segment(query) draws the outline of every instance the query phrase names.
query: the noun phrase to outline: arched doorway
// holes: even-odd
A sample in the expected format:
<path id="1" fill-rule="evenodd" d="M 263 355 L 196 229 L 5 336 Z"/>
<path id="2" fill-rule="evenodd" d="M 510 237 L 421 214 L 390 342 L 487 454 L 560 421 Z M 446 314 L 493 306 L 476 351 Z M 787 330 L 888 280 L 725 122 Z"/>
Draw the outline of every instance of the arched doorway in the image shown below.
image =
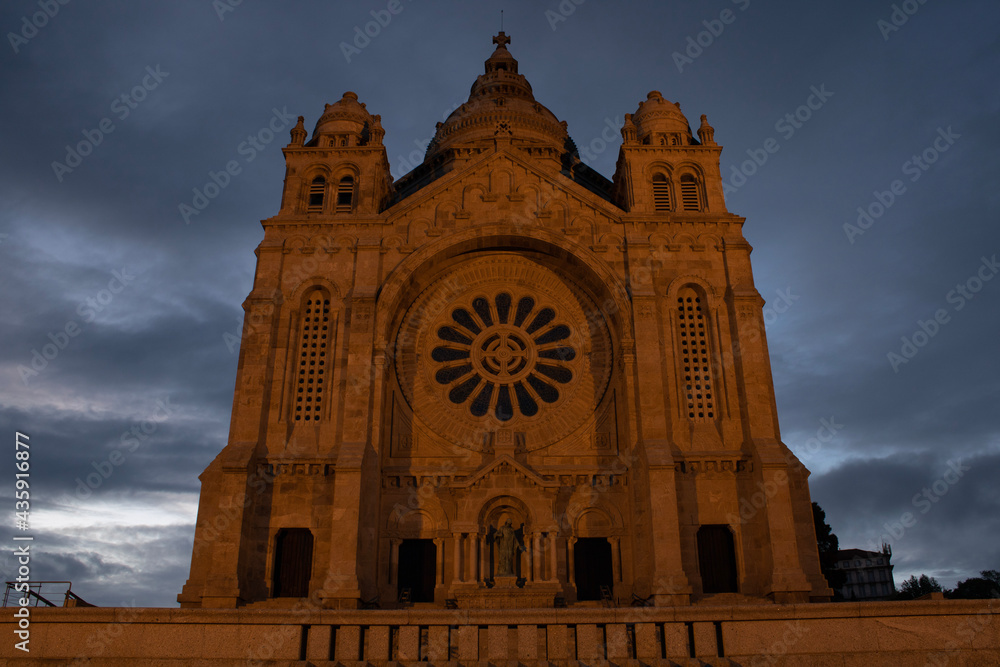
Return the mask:
<path id="1" fill-rule="evenodd" d="M 738 592 L 738 584 L 737 567 L 733 535 L 729 527 L 725 525 L 707 525 L 699 528 L 697 538 L 699 566 L 702 582 L 703 593 L 708 594 L 732 592 Z"/>
<path id="2" fill-rule="evenodd" d="M 275 541 L 275 551 L 273 577 L 272 597 L 308 597 L 312 566 L 313 538 L 311 531 L 305 528 L 285 528 L 278 531 Z"/>

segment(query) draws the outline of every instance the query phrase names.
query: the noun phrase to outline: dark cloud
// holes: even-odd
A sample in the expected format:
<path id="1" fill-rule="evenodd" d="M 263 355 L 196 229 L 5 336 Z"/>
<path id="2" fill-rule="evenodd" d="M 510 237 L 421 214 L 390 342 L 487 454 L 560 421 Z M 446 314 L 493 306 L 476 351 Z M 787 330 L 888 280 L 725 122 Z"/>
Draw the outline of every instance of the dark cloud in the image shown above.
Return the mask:
<path id="1" fill-rule="evenodd" d="M 746 217 L 758 288 L 772 308 L 788 303 L 768 316 L 771 358 L 784 439 L 814 471 L 813 490 L 845 546 L 870 546 L 885 523 L 912 509 L 912 497 L 960 457 L 973 467 L 894 547 L 897 572 L 935 572 L 945 582 L 1000 564 L 995 485 L 1000 430 L 996 424 L 1000 280 L 989 283 L 959 310 L 947 295 L 1000 250 L 998 179 L 1000 41 L 995 2 L 926 3 L 900 30 L 883 39 L 876 21 L 888 18 L 890 4 L 764 2 L 581 4 L 563 18 L 558 1 L 446 4 L 411 1 L 348 63 L 339 45 L 369 20 L 372 7 L 346 3 L 243 3 L 220 18 L 210 1 L 183 0 L 169 3 L 69 3 L 16 53 L 5 37 L 0 175 L 0 279 L 4 315 L 0 351 L 0 428 L 33 436 L 39 508 L 39 574 L 74 580 L 74 591 L 102 604 L 170 605 L 186 578 L 200 473 L 226 441 L 237 357 L 224 338 L 239 331 L 240 306 L 251 287 L 261 219 L 278 211 L 285 130 L 250 162 L 239 151 L 240 142 L 267 125 L 275 110 L 305 117 L 310 130 L 324 105 L 351 89 L 384 121 L 387 156 L 397 177 L 418 159 L 436 124 L 464 100 L 489 51 L 502 3 L 512 49 L 540 101 L 556 113 L 597 170 L 612 175 L 619 143 L 601 137 L 654 88 L 680 103 L 693 123 L 705 112 L 725 148 L 720 167 L 727 178 L 772 136 L 781 146 L 727 201 L 731 210 Z M 87 498 L 78 488 L 123 442 L 122 435 L 150 420 L 159 400 L 177 407 Z M 232 158 L 243 171 L 188 225 L 177 208 Z M 950 320 L 896 373 L 886 357 L 940 308 Z M 897 178 L 907 189 L 852 245 L 843 230 Z M 79 165 L 58 179 L 51 166 L 108 117 L 115 126 Z M 679 72 L 674 57 L 727 7 L 737 18 Z M 902 166 L 948 128 L 961 137 L 914 182 Z M 81 329 L 37 376 L 18 373 L 72 321 Z M 823 86 L 833 94 L 790 136 L 775 125 Z M 17 32 L 37 2 L 20 0 L 0 7 L 2 33 Z M 98 310 L 88 307 L 123 269 L 135 277 Z M 146 77 L 149 85 L 124 118 L 120 101 Z M 121 507 L 143 508 L 163 523 L 154 525 Z M 823 419 L 840 425 L 818 447 Z"/>

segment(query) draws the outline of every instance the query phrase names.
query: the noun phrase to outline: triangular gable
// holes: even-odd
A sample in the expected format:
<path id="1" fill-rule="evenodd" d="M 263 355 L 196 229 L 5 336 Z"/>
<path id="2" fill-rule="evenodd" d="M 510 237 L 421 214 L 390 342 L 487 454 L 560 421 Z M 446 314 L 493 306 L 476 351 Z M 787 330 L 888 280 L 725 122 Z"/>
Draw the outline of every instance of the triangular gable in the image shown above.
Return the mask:
<path id="1" fill-rule="evenodd" d="M 460 200 L 464 187 L 474 180 L 486 181 L 499 163 L 505 160 L 524 169 L 542 181 L 548 182 L 553 188 L 582 207 L 591 209 L 593 213 L 614 217 L 621 216 L 624 211 L 581 185 L 566 177 L 563 173 L 540 169 L 514 150 L 506 148 L 500 148 L 472 161 L 463 168 L 451 172 L 427 185 L 385 211 L 390 220 L 409 214 L 432 199 L 451 191 Z"/>
<path id="2" fill-rule="evenodd" d="M 507 454 L 501 454 L 492 461 L 481 468 L 475 473 L 461 482 L 454 482 L 448 486 L 463 488 L 471 487 L 492 474 L 503 474 L 505 468 L 511 468 L 514 472 L 533 484 L 543 488 L 558 487 L 560 483 L 556 480 L 548 481 Z"/>

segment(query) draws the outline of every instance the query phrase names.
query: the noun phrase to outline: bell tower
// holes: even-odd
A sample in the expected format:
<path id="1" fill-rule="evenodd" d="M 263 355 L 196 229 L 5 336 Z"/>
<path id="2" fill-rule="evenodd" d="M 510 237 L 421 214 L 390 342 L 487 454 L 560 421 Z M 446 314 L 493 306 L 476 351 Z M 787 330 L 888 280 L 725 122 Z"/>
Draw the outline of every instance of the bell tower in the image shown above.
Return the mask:
<path id="1" fill-rule="evenodd" d="M 623 143 L 612 181 L 582 163 L 564 122 L 536 99 L 502 31 L 464 103 L 437 127 L 422 164 L 395 182 L 390 176 L 380 121 L 350 92 L 325 108 L 310 138 L 301 116 L 285 149 L 286 173 L 279 214 L 265 220 L 253 289 L 247 299 L 229 443 L 204 472 L 190 578 L 178 598 L 183 607 L 293 606 L 306 598 L 330 608 L 431 606 L 468 608 L 582 606 L 616 603 L 684 604 L 714 596 L 766 598 L 782 603 L 825 599 L 831 595 L 819 568 L 806 471 L 780 439 L 759 294 L 754 287 L 742 218 L 726 210 L 714 131 L 703 115 L 696 135 L 678 106 L 654 90 L 623 123 Z"/>

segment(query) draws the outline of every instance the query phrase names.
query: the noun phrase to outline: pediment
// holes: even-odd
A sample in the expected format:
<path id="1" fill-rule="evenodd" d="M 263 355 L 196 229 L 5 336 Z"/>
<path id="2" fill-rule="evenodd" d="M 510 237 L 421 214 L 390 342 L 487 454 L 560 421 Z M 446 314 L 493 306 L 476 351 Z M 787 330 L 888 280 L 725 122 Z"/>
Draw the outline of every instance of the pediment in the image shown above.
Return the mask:
<path id="1" fill-rule="evenodd" d="M 473 474 L 461 481 L 452 482 L 449 486 L 456 488 L 473 488 L 480 485 L 492 477 L 514 475 L 529 485 L 545 488 L 559 487 L 558 479 L 547 479 L 538 474 L 528 467 L 520 463 L 506 453 L 498 456 L 492 461 L 486 464 Z"/>
<path id="2" fill-rule="evenodd" d="M 387 210 L 389 222 L 402 222 L 401 218 L 427 220 L 431 237 L 461 225 L 464 219 L 470 224 L 492 223 L 519 216 L 530 223 L 559 227 L 572 227 L 576 220 L 617 219 L 624 211 L 570 178 L 560 171 L 533 163 L 518 151 L 509 147 L 497 149 L 437 179 Z"/>

